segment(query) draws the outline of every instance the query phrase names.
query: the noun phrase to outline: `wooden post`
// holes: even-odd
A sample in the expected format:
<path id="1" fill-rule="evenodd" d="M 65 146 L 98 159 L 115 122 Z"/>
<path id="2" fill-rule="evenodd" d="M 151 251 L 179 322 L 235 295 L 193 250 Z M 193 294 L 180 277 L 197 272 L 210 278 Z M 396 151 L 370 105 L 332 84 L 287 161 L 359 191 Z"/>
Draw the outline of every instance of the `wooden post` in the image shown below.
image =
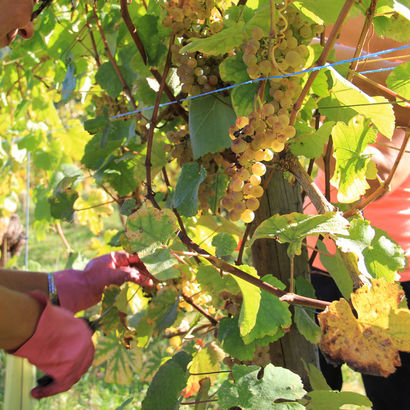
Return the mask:
<path id="1" fill-rule="evenodd" d="M 270 348 L 271 360 L 274 365 L 285 367 L 301 376 L 305 386 L 309 391 L 310 385 L 301 359 L 308 363 L 312 363 L 318 366 L 318 356 L 317 347 L 308 342 L 298 331 L 293 324 L 291 331 L 278 341 L 272 344 Z M 270 180 L 264 196 L 261 199 L 261 204 L 256 214 L 255 227 L 274 214 L 286 214 L 292 212 L 302 212 L 301 186 L 295 182 L 290 184 L 284 177 L 281 171 L 275 171 Z M 290 282 L 290 260 L 287 254 L 287 245 L 269 239 L 261 239 L 256 241 L 252 247 L 253 262 L 260 276 L 268 274 L 274 275 L 289 287 Z M 307 253 L 305 248 L 300 256 L 295 257 L 294 264 L 294 277 L 302 276 L 309 280 L 309 270 Z"/>

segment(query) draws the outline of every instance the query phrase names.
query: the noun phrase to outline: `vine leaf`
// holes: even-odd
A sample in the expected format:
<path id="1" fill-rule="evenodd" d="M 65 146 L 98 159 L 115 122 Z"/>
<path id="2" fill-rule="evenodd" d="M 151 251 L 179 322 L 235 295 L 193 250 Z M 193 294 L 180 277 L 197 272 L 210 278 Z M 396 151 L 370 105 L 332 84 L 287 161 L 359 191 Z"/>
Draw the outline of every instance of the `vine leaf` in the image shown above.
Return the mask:
<path id="1" fill-rule="evenodd" d="M 388 100 L 383 97 L 378 96 L 374 97 L 370 97 L 343 77 L 333 68 L 331 67 L 325 69 L 334 84 L 331 87 L 331 94 L 342 107 L 347 106 L 351 106 L 351 109 L 371 120 L 379 131 L 388 138 L 391 139 L 395 126 L 395 118 L 392 106 L 388 104 Z"/>
<path id="2" fill-rule="evenodd" d="M 220 98 L 212 95 L 197 98 L 191 101 L 189 112 L 189 121 L 190 135 L 194 158 L 194 160 L 208 153 L 214 153 L 230 147 L 231 141 L 229 137 L 229 127 L 235 124 L 236 116 L 229 102 L 226 98 Z"/>
<path id="3" fill-rule="evenodd" d="M 110 198 L 106 192 L 100 189 L 91 189 L 88 194 L 87 198 L 80 197 L 75 201 L 74 207 L 77 211 L 77 219 L 80 225 L 88 225 L 89 229 L 94 235 L 98 235 L 102 232 L 104 225 L 102 218 L 110 216 L 114 211 L 112 206 L 109 202 Z"/>
<path id="4" fill-rule="evenodd" d="M 111 62 L 104 62 L 99 68 L 95 76 L 97 82 L 112 98 L 116 98 L 120 93 L 123 89 L 123 85 L 119 79 L 117 74 Z"/>
<path id="5" fill-rule="evenodd" d="M 231 99 L 233 107 L 237 116 L 247 116 L 253 111 L 254 97 L 256 93 L 258 88 L 258 84 L 252 83 L 253 84 L 248 84 L 237 87 L 232 90 L 231 95 Z"/>
<path id="6" fill-rule="evenodd" d="M 209 380 L 211 385 L 215 382 L 218 377 L 217 373 L 220 369 L 220 364 L 224 358 L 225 354 L 218 346 L 215 342 L 210 342 L 195 355 L 188 368 L 190 373 L 208 373 L 215 372 L 215 374 L 191 375 L 188 380 L 186 388 L 186 392 L 198 392 L 200 388 L 200 381 L 205 378 Z"/>
<path id="7" fill-rule="evenodd" d="M 357 319 L 346 299 L 334 302 L 323 312 L 317 316 L 322 330 L 321 349 L 331 360 L 337 363 L 345 362 L 356 371 L 368 374 L 386 377 L 395 372 L 397 366 L 402 364 L 397 350 L 410 351 L 410 313 L 409 309 L 398 308 L 398 304 L 404 296 L 404 292 L 395 284 L 389 283 L 382 279 L 373 279 L 371 288 L 364 286 L 351 295 L 352 305 L 357 314 Z"/>
<path id="8" fill-rule="evenodd" d="M 182 166 L 181 172 L 176 185 L 173 200 L 173 207 L 179 211 L 181 215 L 189 217 L 195 215 L 198 211 L 198 191 L 199 185 L 203 182 L 206 177 L 207 173 L 204 167 L 195 162 L 187 163 Z"/>
<path id="9" fill-rule="evenodd" d="M 168 241 L 174 234 L 177 228 L 176 218 L 170 209 L 159 210 L 148 207 L 140 208 L 140 209 L 128 217 L 127 221 L 126 232 L 122 237 L 122 242 L 125 249 L 131 253 L 145 251 L 142 257 L 152 253 L 162 245 L 166 245 Z"/>
<path id="10" fill-rule="evenodd" d="M 332 277 L 341 293 L 346 299 L 350 299 L 350 295 L 353 291 L 353 282 L 349 272 L 342 258 L 339 250 L 338 249 L 334 255 L 329 254 L 328 250 L 323 242 L 319 241 L 317 245 L 318 249 L 321 253 L 320 254 L 320 260 L 323 265 Z"/>
<path id="11" fill-rule="evenodd" d="M 342 235 L 336 238 L 336 243 L 343 252 L 351 252 L 356 255 L 359 270 L 369 276 L 377 278 L 384 278 L 389 281 L 394 281 L 397 271 L 403 269 L 406 265 L 407 259 L 403 250 L 382 230 L 371 226 L 369 221 L 356 218 L 352 220 L 349 229 L 349 236 Z"/>
<path id="12" fill-rule="evenodd" d="M 336 0 L 329 3 L 325 0 L 298 0 L 293 2 L 293 5 L 308 19 L 318 24 L 322 24 L 326 25 L 330 24 L 334 24 L 342 8 L 344 1 L 342 0 Z"/>
<path id="13" fill-rule="evenodd" d="M 332 212 L 328 212 L 318 215 L 308 215 L 295 212 L 289 214 L 283 215 L 276 214 L 263 222 L 257 227 L 248 246 L 258 239 L 265 238 L 277 239 L 280 243 L 290 243 L 287 251 L 289 256 L 300 255 L 302 243 L 305 237 L 310 236 L 316 236 L 322 234 L 336 235 L 347 234 L 348 232 L 346 228 L 349 226 L 349 222 L 339 213 Z"/>
<path id="14" fill-rule="evenodd" d="M 180 395 L 187 382 L 188 377 L 187 366 L 191 359 L 191 357 L 186 351 L 180 351 L 174 355 L 171 359 L 166 362 L 159 368 L 150 385 L 141 406 L 141 410 L 156 410 L 160 409 L 169 410 L 173 410 L 177 407 Z"/>
<path id="15" fill-rule="evenodd" d="M 296 305 L 295 310 L 294 321 L 299 331 L 310 343 L 314 344 L 318 344 L 320 340 L 321 336 L 321 332 L 320 328 L 306 311 L 306 310 Z"/>
<path id="16" fill-rule="evenodd" d="M 132 341 L 130 348 L 126 348 L 121 344 L 120 344 L 116 335 L 111 333 L 111 335 L 100 338 L 98 342 L 94 359 L 93 365 L 96 366 L 100 365 L 106 362 L 105 368 L 106 366 L 104 381 L 110 383 L 114 383 L 128 385 L 132 382 L 135 373 L 141 371 L 142 367 L 142 352 Z"/>
<path id="17" fill-rule="evenodd" d="M 234 295 L 238 294 L 240 290 L 236 282 L 231 275 L 223 275 L 221 276 L 219 271 L 212 266 L 208 265 L 200 265 L 197 273 L 196 278 L 202 289 L 206 290 L 212 295 L 214 300 L 218 300 L 221 292 L 226 291 Z"/>
<path id="18" fill-rule="evenodd" d="M 180 274 L 179 270 L 174 267 L 177 263 L 175 259 L 171 254 L 169 249 L 158 249 L 151 254 L 144 256 L 140 256 L 142 261 L 150 273 L 151 272 L 159 281 L 165 281 L 172 278 L 178 277 Z"/>
<path id="19" fill-rule="evenodd" d="M 232 375 L 234 379 L 234 383 L 227 380 L 224 382 L 218 392 L 219 405 L 223 408 L 238 407 L 245 409 L 270 409 L 279 408 L 275 402 L 280 400 L 282 406 L 290 405 L 292 409 L 305 409 L 301 404 L 294 402 L 296 400 L 302 399 L 306 392 L 303 388 L 302 382 L 299 376 L 287 369 L 268 364 L 264 369 L 262 378 L 258 377 L 260 372 L 260 368 L 256 366 L 241 366 L 235 365 L 232 369 Z M 284 400 L 291 400 L 291 403 Z"/>
<path id="20" fill-rule="evenodd" d="M 401 96 L 407 99 L 410 99 L 410 63 L 408 62 L 399 65 L 390 73 L 386 80 L 387 86 L 392 90 L 396 92 Z"/>
<path id="21" fill-rule="evenodd" d="M 308 158 L 319 158 L 323 152 L 324 144 L 328 142 L 329 137 L 335 124 L 332 120 L 324 123 L 317 131 L 311 128 L 311 132 L 307 134 L 298 135 L 290 141 L 290 148 L 293 154 L 298 156 L 302 155 Z"/>
<path id="22" fill-rule="evenodd" d="M 366 180 L 368 164 L 371 160 L 371 156 L 364 153 L 366 146 L 375 141 L 377 135 L 376 130 L 370 128 L 370 122 L 359 115 L 351 119 L 347 125 L 342 122 L 338 122 L 334 128 L 332 133 L 334 148 L 334 155 L 336 159 L 335 170 L 332 181 L 338 188 L 337 200 L 341 202 L 350 203 L 359 200 L 369 187 Z"/>
<path id="23" fill-rule="evenodd" d="M 180 51 L 182 53 L 199 51 L 208 55 L 222 55 L 231 51 L 236 47 L 238 47 L 242 44 L 244 37 L 242 32 L 243 22 L 238 22 L 237 24 L 227 28 L 209 37 L 195 40 L 183 47 Z"/>
<path id="24" fill-rule="evenodd" d="M 363 406 L 372 407 L 372 402 L 365 396 L 355 392 L 322 390 L 314 390 L 314 391 L 307 393 L 311 400 L 306 409 L 319 410 L 338 410 L 344 405 L 348 404 L 358 406 Z"/>
<path id="25" fill-rule="evenodd" d="M 226 317 L 219 320 L 218 333 L 218 339 L 224 351 L 228 354 L 240 360 L 252 360 L 254 355 L 255 347 L 255 343 L 245 344 L 240 334 L 238 323 L 238 317 L 230 318 Z"/>
<path id="26" fill-rule="evenodd" d="M 219 66 L 219 70 L 221 78 L 224 82 L 229 82 L 240 83 L 248 81 L 250 79 L 247 71 L 247 67 L 243 61 L 242 56 L 242 52 L 229 57 L 223 60 L 223 61 Z"/>
<path id="27" fill-rule="evenodd" d="M 212 240 L 212 246 L 216 247 L 215 253 L 217 257 L 222 257 L 231 255 L 234 252 L 238 245 L 236 240 L 235 240 L 234 236 L 228 233 L 222 232 L 214 236 Z"/>
<path id="28" fill-rule="evenodd" d="M 247 344 L 269 336 L 271 341 L 280 338 L 291 325 L 291 315 L 288 306 L 285 302 L 281 302 L 279 298 L 239 278 L 234 277 L 242 291 L 243 301 L 239 318 L 239 326 L 242 339 Z M 285 285 L 276 278 L 271 275 L 264 275 L 264 281 L 284 290 Z M 255 277 L 257 274 L 255 269 L 247 266 L 239 267 Z"/>
<path id="29" fill-rule="evenodd" d="M 103 315 L 100 323 L 104 334 L 109 334 L 117 331 L 124 337 L 130 336 L 131 333 L 128 328 L 126 322 L 126 315 L 128 303 L 127 300 L 127 287 L 121 288 L 116 285 L 112 285 L 105 287 L 101 303 L 101 310 L 100 315 Z"/>
<path id="30" fill-rule="evenodd" d="M 50 207 L 50 213 L 53 218 L 65 220 L 70 222 L 72 220 L 74 212 L 73 206 L 78 197 L 78 193 L 70 187 L 66 187 L 59 190 L 54 193 L 48 200 Z"/>

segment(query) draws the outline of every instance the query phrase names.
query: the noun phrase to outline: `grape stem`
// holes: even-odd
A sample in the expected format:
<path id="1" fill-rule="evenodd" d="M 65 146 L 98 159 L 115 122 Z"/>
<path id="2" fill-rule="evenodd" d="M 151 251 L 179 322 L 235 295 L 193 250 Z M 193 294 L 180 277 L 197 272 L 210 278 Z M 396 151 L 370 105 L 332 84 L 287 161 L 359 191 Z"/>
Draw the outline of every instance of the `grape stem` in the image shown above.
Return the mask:
<path id="1" fill-rule="evenodd" d="M 124 21 L 131 36 L 142 58 L 145 65 L 147 65 L 147 55 L 144 46 L 136 28 L 133 23 L 128 10 L 127 0 L 120 0 L 121 13 Z M 166 83 L 164 86 L 164 91 L 171 102 L 172 101 L 176 101 L 178 100 L 174 95 L 172 91 Z M 150 71 L 159 84 L 162 84 L 163 79 L 159 72 L 155 68 L 150 68 Z M 184 120 L 184 121 L 188 123 L 188 115 L 185 109 L 184 109 L 179 102 L 177 105 L 179 113 Z"/>
<path id="2" fill-rule="evenodd" d="M 210 262 L 219 270 L 227 272 L 248 282 L 278 297 L 282 301 L 292 304 L 310 307 L 324 310 L 328 306 L 330 305 L 330 302 L 320 300 L 306 297 L 295 294 L 288 293 L 256 277 L 255 277 L 228 263 L 223 260 L 211 255 L 190 239 L 187 235 L 180 231 L 178 235 L 181 241 L 189 248 L 200 254 L 207 254 L 207 260 Z"/>
<path id="3" fill-rule="evenodd" d="M 170 38 L 168 50 L 163 73 L 161 80 L 160 86 L 158 91 L 152 115 L 148 132 L 147 141 L 147 150 L 145 162 L 146 174 L 147 197 L 159 210 L 160 208 L 154 197 L 154 193 L 152 189 L 152 182 L 151 167 L 152 169 L 151 159 L 153 143 L 154 130 L 156 126 L 159 107 L 166 82 L 166 80 L 171 64 L 171 47 L 174 43 L 175 38 L 175 34 L 172 34 Z"/>
<path id="4" fill-rule="evenodd" d="M 192 299 L 192 298 L 182 293 L 181 295 L 185 301 L 189 304 L 196 310 L 209 320 L 211 324 L 215 326 L 218 325 L 218 321 L 207 312 L 200 306 L 195 303 Z"/>
<path id="5" fill-rule="evenodd" d="M 346 1 L 335 23 L 324 48 L 319 58 L 316 63 L 317 66 L 322 66 L 326 61 L 329 54 L 333 48 L 341 28 L 347 16 L 355 1 L 356 0 L 346 0 Z M 320 71 L 312 71 L 298 99 L 294 105 L 291 113 L 290 120 L 290 125 L 294 125 L 298 113 L 302 105 L 304 100 L 308 93 L 313 83 L 319 72 Z"/>
<path id="6" fill-rule="evenodd" d="M 124 91 L 128 97 L 134 109 L 137 109 L 137 105 L 133 96 L 121 72 L 115 59 L 110 50 L 105 34 L 103 30 L 102 25 L 97 13 L 97 9 L 96 0 L 94 0 L 93 7 L 93 14 L 101 37 L 103 41 L 104 47 L 108 57 L 119 79 L 123 87 Z"/>
<path id="7" fill-rule="evenodd" d="M 353 57 L 354 58 L 358 57 L 361 53 L 365 42 L 372 24 L 372 20 L 374 16 L 377 3 L 378 0 L 371 0 L 370 6 L 366 12 L 366 18 L 364 22 L 363 26 Z M 356 70 L 358 66 L 358 61 L 353 61 L 350 66 L 350 70 L 347 77 L 347 81 L 352 81 Z"/>

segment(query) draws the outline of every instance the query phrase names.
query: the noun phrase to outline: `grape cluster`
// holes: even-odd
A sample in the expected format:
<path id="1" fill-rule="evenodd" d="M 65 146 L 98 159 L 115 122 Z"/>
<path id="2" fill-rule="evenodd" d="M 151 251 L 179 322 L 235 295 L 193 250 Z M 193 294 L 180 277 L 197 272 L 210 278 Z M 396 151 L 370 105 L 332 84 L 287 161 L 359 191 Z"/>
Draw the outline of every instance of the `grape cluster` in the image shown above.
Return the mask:
<path id="1" fill-rule="evenodd" d="M 113 116 L 118 114 L 127 112 L 129 111 L 128 102 L 125 96 L 123 94 L 115 99 L 106 94 L 103 93 L 99 95 L 95 93 L 92 97 L 91 100 L 95 108 L 95 115 L 100 116 L 104 115 L 105 110 L 108 116 Z"/>
<path id="2" fill-rule="evenodd" d="M 258 108 L 246 117 L 237 118 L 235 125 L 230 128 L 231 150 L 235 155 L 235 160 L 231 162 L 227 161 L 223 164 L 225 171 L 231 178 L 227 191 L 220 205 L 228 211 L 229 218 L 233 221 L 241 220 L 246 223 L 252 222 L 255 217 L 254 212 L 260 207 L 259 199 L 264 195 L 264 190 L 261 184 L 262 178 L 266 172 L 268 163 L 273 159 L 275 153 L 283 151 L 287 140 L 295 135 L 296 131 L 290 123 L 290 112 L 302 89 L 300 76 L 292 76 L 283 78 L 271 79 L 267 85 L 270 93 L 265 104 L 260 103 Z M 245 41 L 242 48 L 242 58 L 247 68 L 248 75 L 253 79 L 293 73 L 300 70 L 305 66 L 309 53 L 307 45 L 314 35 L 323 31 L 323 26 L 309 23 L 304 21 L 297 10 L 286 2 L 278 6 L 277 35 L 272 37 L 267 36 L 260 27 L 253 27 L 250 33 L 250 38 Z"/>
<path id="3" fill-rule="evenodd" d="M 215 0 L 186 0 L 182 1 L 178 0 L 169 0 L 165 2 L 166 14 L 162 21 L 162 26 L 169 28 L 178 36 L 184 35 L 188 37 L 199 37 L 201 34 L 202 24 L 204 20 L 209 20 L 212 16 L 215 4 Z M 214 25 L 214 29 L 219 29 L 218 25 Z"/>
<path id="4" fill-rule="evenodd" d="M 222 58 L 218 58 L 214 56 L 206 56 L 199 52 L 193 53 L 180 53 L 181 45 L 175 44 L 171 47 L 173 62 L 177 67 L 177 74 L 182 85 L 181 91 L 190 95 L 197 95 L 214 90 L 222 85 L 219 73 L 218 65 L 222 62 Z"/>
<path id="5" fill-rule="evenodd" d="M 282 151 L 286 140 L 295 135 L 295 128 L 289 125 L 289 112 L 279 111 L 276 116 L 273 103 L 265 103 L 258 112 L 253 112 L 247 117 L 238 117 L 235 125 L 230 128 L 231 148 L 236 157 L 233 163 L 226 161 L 223 165 L 225 171 L 231 178 L 227 191 L 221 202 L 222 207 L 229 211 L 229 218 L 233 221 L 241 220 L 246 223 L 252 222 L 255 217 L 254 213 L 260 206 L 259 199 L 265 193 L 261 183 L 267 169 L 265 162 L 269 162 L 273 159 L 274 153 Z"/>
<path id="6" fill-rule="evenodd" d="M 180 127 L 177 131 L 170 131 L 167 133 L 167 137 L 170 143 L 164 145 L 164 150 L 169 153 L 170 153 L 171 159 L 176 159 L 179 166 L 183 166 L 185 163 L 192 162 L 193 158 L 192 150 L 189 133 L 185 125 Z"/>

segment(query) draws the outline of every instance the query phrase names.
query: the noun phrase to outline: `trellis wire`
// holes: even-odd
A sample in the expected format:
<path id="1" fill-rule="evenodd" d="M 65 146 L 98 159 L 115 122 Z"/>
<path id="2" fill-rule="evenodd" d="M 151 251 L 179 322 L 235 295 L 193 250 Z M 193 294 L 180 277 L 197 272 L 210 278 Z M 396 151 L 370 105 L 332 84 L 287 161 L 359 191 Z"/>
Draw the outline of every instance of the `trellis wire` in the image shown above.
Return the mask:
<path id="1" fill-rule="evenodd" d="M 159 108 L 199 98 L 205 96 L 215 94 L 224 91 L 266 80 L 284 78 L 321 70 L 321 69 L 335 66 L 352 62 L 370 58 L 381 55 L 390 53 L 396 51 L 405 49 L 410 47 L 410 45 L 406 45 L 395 48 L 384 50 L 377 52 L 345 60 L 338 61 L 333 63 L 327 63 L 321 66 L 313 67 L 309 69 L 303 70 L 293 73 L 255 79 L 224 87 L 197 95 L 191 96 L 181 99 L 159 104 Z M 110 120 L 114 120 L 146 111 L 154 109 L 156 106 L 151 106 L 135 110 L 109 117 Z"/>

